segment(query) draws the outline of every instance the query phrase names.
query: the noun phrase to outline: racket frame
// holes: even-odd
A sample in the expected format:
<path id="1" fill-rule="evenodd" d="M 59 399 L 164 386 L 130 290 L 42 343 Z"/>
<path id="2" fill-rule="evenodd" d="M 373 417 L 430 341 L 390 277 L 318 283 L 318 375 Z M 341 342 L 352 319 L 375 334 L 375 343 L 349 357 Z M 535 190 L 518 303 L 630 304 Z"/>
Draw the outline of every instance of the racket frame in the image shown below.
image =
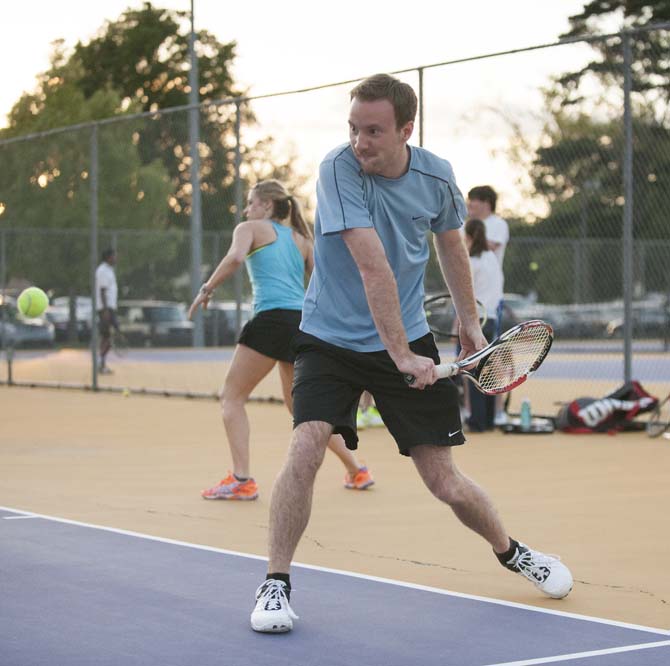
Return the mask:
<path id="1" fill-rule="evenodd" d="M 553 329 L 548 323 L 537 319 L 523 322 L 506 331 L 484 348 L 457 362 L 442 364 L 435 366 L 439 378 L 448 378 L 460 373 L 475 384 L 479 390 L 488 395 L 494 395 L 509 392 L 527 380 L 539 367 L 546 357 L 553 343 Z M 548 344 L 535 361 L 530 369 L 505 387 L 498 389 L 484 389 L 479 382 L 478 378 L 490 355 L 505 342 L 520 332 L 531 327 L 542 327 L 549 332 Z M 467 367 L 476 364 L 474 370 L 466 370 Z"/>
<path id="2" fill-rule="evenodd" d="M 646 425 L 646 429 L 647 435 L 651 438 L 659 437 L 665 433 L 670 431 L 670 419 L 661 421 L 664 410 L 670 417 L 670 405 L 667 404 L 670 402 L 670 394 L 668 394 L 654 409 Z"/>
<path id="3" fill-rule="evenodd" d="M 449 292 L 443 292 L 425 299 L 423 306 L 425 312 L 427 307 L 443 299 L 448 299 L 452 302 L 452 306 L 454 309 L 454 322 L 458 320 L 453 303 L 453 299 Z M 454 339 L 458 339 L 458 333 L 448 332 L 430 325 L 429 312 L 426 312 L 429 327 L 431 332 L 435 335 L 439 337 Z M 488 318 L 485 306 L 480 301 L 476 300 L 476 306 L 479 317 L 480 327 L 484 326 Z"/>

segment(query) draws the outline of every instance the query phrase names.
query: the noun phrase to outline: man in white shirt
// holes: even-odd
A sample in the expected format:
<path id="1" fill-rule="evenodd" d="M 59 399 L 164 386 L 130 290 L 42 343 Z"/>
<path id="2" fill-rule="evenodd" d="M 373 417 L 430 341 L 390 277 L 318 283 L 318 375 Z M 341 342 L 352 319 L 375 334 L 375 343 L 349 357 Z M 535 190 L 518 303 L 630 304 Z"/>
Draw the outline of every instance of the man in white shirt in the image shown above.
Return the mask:
<path id="1" fill-rule="evenodd" d="M 467 203 L 469 218 L 482 220 L 485 225 L 489 249 L 493 251 L 502 267 L 506 246 L 509 240 L 509 227 L 507 221 L 495 214 L 497 195 L 491 186 L 486 185 L 472 188 L 468 193 L 468 199 Z"/>
<path id="2" fill-rule="evenodd" d="M 106 357 L 111 347 L 111 332 L 112 328 L 119 330 L 116 315 L 118 289 L 114 266 L 116 262 L 116 252 L 111 248 L 103 251 L 102 260 L 96 270 L 95 276 L 96 294 L 96 304 L 100 337 L 99 356 L 99 373 L 110 375 L 111 371 L 106 364 Z"/>

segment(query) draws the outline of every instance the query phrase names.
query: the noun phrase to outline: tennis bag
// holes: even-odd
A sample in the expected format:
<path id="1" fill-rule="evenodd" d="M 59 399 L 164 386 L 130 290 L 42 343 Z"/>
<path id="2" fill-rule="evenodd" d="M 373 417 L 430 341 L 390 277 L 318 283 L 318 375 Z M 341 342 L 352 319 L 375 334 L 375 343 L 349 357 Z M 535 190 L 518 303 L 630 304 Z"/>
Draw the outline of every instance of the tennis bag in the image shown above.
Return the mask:
<path id="1" fill-rule="evenodd" d="M 638 414 L 652 411 L 656 406 L 659 400 L 645 391 L 637 380 L 626 383 L 617 390 L 602 398 L 578 398 L 563 406 L 559 412 L 556 420 L 558 429 L 567 433 L 613 433 L 626 430 L 644 430 L 644 423 L 633 421 Z"/>

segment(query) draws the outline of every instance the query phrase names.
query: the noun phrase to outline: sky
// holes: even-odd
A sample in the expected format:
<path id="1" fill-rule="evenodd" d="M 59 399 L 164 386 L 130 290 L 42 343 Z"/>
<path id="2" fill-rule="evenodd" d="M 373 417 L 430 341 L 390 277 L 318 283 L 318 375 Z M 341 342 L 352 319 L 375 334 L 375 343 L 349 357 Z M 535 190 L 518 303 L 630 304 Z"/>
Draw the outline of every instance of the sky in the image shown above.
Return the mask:
<path id="1" fill-rule="evenodd" d="M 581 11 L 585 0 L 506 0 L 471 0 L 467 2 L 416 0 L 411 2 L 344 0 L 329 3 L 312 0 L 238 2 L 195 0 L 195 29 L 205 28 L 223 42 L 238 42 L 234 76 L 253 96 L 363 77 L 381 71 L 389 72 L 477 55 L 554 42 L 568 27 L 568 17 Z M 426 146 L 452 162 L 462 190 L 487 181 L 506 195 L 507 209 L 524 207 L 504 153 L 507 129 L 500 117 L 522 120 L 528 132 L 538 131 L 536 115 L 541 105 L 540 87 L 548 82 L 549 76 L 585 62 L 587 47 L 574 46 L 426 71 Z M 78 41 L 87 42 L 108 20 L 115 20 L 126 8 L 142 6 L 138 0 L 61 0 L 33 0 L 23 3 L 6 3 L 0 27 L 0 62 L 4 63 L 0 80 L 0 127 L 5 126 L 7 113 L 23 92 L 34 89 L 36 75 L 48 68 L 50 44 L 61 37 L 70 48 Z M 347 139 L 348 87 L 315 96 L 259 103 L 256 108 L 263 127 L 299 154 L 301 168 L 314 170 L 324 152 Z M 153 5 L 189 11 L 191 0 L 159 0 Z M 416 84 L 416 76 L 409 74 L 404 80 Z"/>

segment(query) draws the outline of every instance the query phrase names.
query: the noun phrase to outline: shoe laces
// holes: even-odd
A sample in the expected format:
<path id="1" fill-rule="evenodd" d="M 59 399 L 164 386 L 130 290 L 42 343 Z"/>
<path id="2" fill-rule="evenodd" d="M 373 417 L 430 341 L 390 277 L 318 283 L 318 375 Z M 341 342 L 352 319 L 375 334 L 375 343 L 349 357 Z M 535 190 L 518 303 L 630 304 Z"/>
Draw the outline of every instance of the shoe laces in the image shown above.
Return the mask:
<path id="1" fill-rule="evenodd" d="M 543 582 L 549 577 L 553 563 L 561 559 L 558 555 L 546 554 L 537 551 L 533 551 L 529 549 L 521 551 L 513 565 L 516 570 L 529 580 Z"/>
<path id="2" fill-rule="evenodd" d="M 286 584 L 282 581 L 274 579 L 268 579 L 257 590 L 256 594 L 257 602 L 257 607 L 261 606 L 262 610 L 269 611 L 273 611 L 286 610 L 295 620 L 297 617 L 290 607 L 286 593 Z"/>

